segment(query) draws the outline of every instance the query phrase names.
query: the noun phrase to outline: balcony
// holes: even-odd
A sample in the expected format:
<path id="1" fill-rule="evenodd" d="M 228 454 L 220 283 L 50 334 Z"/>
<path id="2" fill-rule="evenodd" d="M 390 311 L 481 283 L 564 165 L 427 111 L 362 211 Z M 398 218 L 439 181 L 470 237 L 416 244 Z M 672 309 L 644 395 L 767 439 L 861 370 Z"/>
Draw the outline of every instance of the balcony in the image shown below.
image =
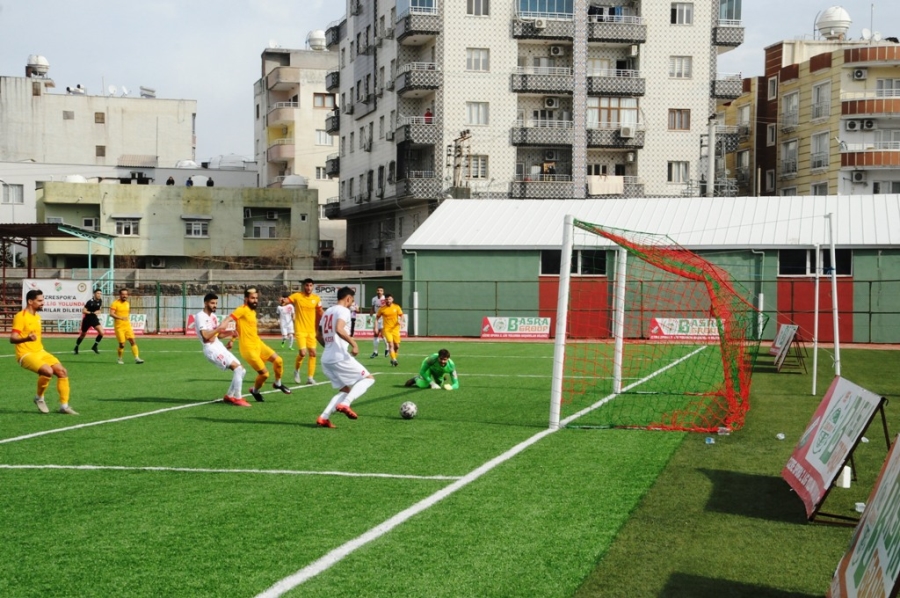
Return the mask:
<path id="1" fill-rule="evenodd" d="M 813 170 L 826 170 L 829 165 L 829 152 L 815 152 L 810 155 L 810 168 Z"/>
<path id="2" fill-rule="evenodd" d="M 740 20 L 735 20 L 719 19 L 717 26 L 713 28 L 712 45 L 720 47 L 736 47 L 741 45 L 744 40 L 744 29 Z"/>
<path id="3" fill-rule="evenodd" d="M 340 128 L 340 117 L 338 111 L 334 110 L 326 117 L 325 122 L 325 129 L 326 133 L 331 134 L 335 134 L 339 132 Z"/>
<path id="4" fill-rule="evenodd" d="M 410 46 L 420 46 L 431 40 L 441 33 L 441 22 L 437 7 L 410 7 L 410 9 L 399 15 L 396 21 L 395 32 L 396 39 L 401 45 Z"/>
<path id="5" fill-rule="evenodd" d="M 645 189 L 644 184 L 640 178 L 636 176 L 603 176 L 595 178 L 601 179 L 600 185 L 591 185 L 590 178 L 586 192 L 586 197 L 644 197 Z"/>
<path id="6" fill-rule="evenodd" d="M 272 141 L 267 151 L 267 160 L 270 162 L 287 162 L 294 159 L 295 151 L 295 142 L 293 138 L 283 138 Z"/>
<path id="7" fill-rule="evenodd" d="M 900 169 L 900 142 L 894 141 L 879 141 L 881 142 L 841 144 L 841 167 L 859 170 L 866 169 Z"/>
<path id="8" fill-rule="evenodd" d="M 741 96 L 743 92 L 743 82 L 740 74 L 717 74 L 715 80 L 711 82 L 711 96 L 717 99 L 735 99 Z"/>
<path id="9" fill-rule="evenodd" d="M 811 119 L 814 120 L 826 119 L 830 117 L 831 113 L 831 105 L 830 101 L 811 104 Z"/>
<path id="10" fill-rule="evenodd" d="M 267 75 L 266 80 L 267 89 L 271 91 L 284 91 L 293 89 L 300 85 L 300 73 L 298 68 L 281 66 L 275 68 Z"/>
<path id="11" fill-rule="evenodd" d="M 876 66 L 896 66 L 900 65 L 900 46 L 892 44 L 891 45 L 877 44 L 878 45 L 865 46 L 850 48 L 844 50 L 844 66 L 852 68 L 869 65 Z"/>
<path id="12" fill-rule="evenodd" d="M 793 178 L 797 176 L 798 172 L 798 162 L 796 158 L 790 158 L 786 159 L 781 159 L 780 164 L 779 173 L 782 178 Z"/>
<path id="13" fill-rule="evenodd" d="M 789 132 L 794 130 L 797 128 L 799 121 L 799 110 L 793 110 L 781 113 L 781 130 L 784 132 Z"/>
<path id="14" fill-rule="evenodd" d="M 575 27 L 572 14 L 558 14 L 548 15 L 544 13 L 520 12 L 512 23 L 512 37 L 516 39 L 561 40 L 571 41 L 574 37 Z"/>
<path id="15" fill-rule="evenodd" d="M 421 98 L 439 88 L 441 84 L 442 76 L 437 64 L 430 62 L 409 62 L 400 67 L 396 81 L 396 91 L 398 95 L 408 98 Z"/>
<path id="16" fill-rule="evenodd" d="M 511 88 L 513 92 L 520 93 L 573 94 L 573 78 L 572 69 L 568 67 L 520 67 L 511 76 Z"/>
<path id="17" fill-rule="evenodd" d="M 339 45 L 344 36 L 346 28 L 346 17 L 339 20 L 334 21 L 327 26 L 325 33 L 326 41 L 326 45 L 329 50 Z"/>
<path id="18" fill-rule="evenodd" d="M 573 122 L 568 120 L 528 119 L 517 121 L 511 131 L 511 144 L 515 146 L 571 146 L 573 141 Z"/>
<path id="19" fill-rule="evenodd" d="M 340 198 L 336 196 L 327 199 L 325 204 L 324 211 L 324 216 L 328 219 L 334 219 L 339 218 L 341 210 L 340 209 Z"/>
<path id="20" fill-rule="evenodd" d="M 436 145 L 442 143 L 442 128 L 439 122 L 433 117 L 417 116 L 419 117 L 410 117 L 402 116 L 398 118 L 398 127 L 395 131 L 394 136 L 394 142 L 399 143 L 408 142 L 414 145 Z"/>
<path id="21" fill-rule="evenodd" d="M 396 197 L 409 197 L 417 199 L 435 199 L 439 197 L 442 189 L 442 182 L 435 171 L 408 171 L 406 177 L 396 181 Z"/>
<path id="22" fill-rule="evenodd" d="M 841 116 L 862 116 L 871 117 L 875 116 L 893 118 L 900 116 L 900 90 L 877 90 L 857 92 L 841 91 Z"/>
<path id="23" fill-rule="evenodd" d="M 588 78 L 587 94 L 594 96 L 625 96 L 632 97 L 645 95 L 645 79 L 641 77 L 639 71 L 627 69 L 611 69 L 591 74 Z"/>
<path id="24" fill-rule="evenodd" d="M 298 102 L 278 102 L 271 107 L 267 115 L 267 122 L 269 126 L 285 125 L 295 121 L 295 111 L 299 106 Z"/>
<path id="25" fill-rule="evenodd" d="M 718 125 L 716 128 L 716 148 L 717 154 L 736 152 L 740 142 L 741 127 L 733 125 Z"/>
<path id="26" fill-rule="evenodd" d="M 510 197 L 516 199 L 571 199 L 573 195 L 573 186 L 571 174 L 563 174 L 547 175 L 541 174 L 517 175 L 510 184 Z"/>
<path id="27" fill-rule="evenodd" d="M 642 17 L 636 16 L 612 15 L 590 15 L 588 23 L 588 42 L 594 42 L 632 44 L 641 44 L 646 41 L 647 33 L 647 28 Z"/>
<path id="28" fill-rule="evenodd" d="M 596 123 L 587 127 L 587 147 L 592 148 L 627 149 L 639 149 L 644 147 L 645 130 L 643 126 L 634 124 L 626 125 L 619 123 Z"/>
<path id="29" fill-rule="evenodd" d="M 340 82 L 340 71 L 338 70 L 327 72 L 325 78 L 325 86 L 327 91 L 332 92 L 336 92 L 339 90 Z"/>
<path id="30" fill-rule="evenodd" d="M 330 177 L 334 177 L 339 175 L 340 171 L 340 157 L 339 153 L 334 153 L 327 156 L 325 166 L 325 174 Z"/>

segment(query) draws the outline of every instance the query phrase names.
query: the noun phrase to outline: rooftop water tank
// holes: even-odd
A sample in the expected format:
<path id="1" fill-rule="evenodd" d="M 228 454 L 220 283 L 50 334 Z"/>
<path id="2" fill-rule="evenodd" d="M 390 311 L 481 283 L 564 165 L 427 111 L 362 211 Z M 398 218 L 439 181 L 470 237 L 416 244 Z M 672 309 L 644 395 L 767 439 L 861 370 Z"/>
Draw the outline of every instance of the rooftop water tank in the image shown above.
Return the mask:
<path id="1" fill-rule="evenodd" d="M 848 12 L 840 6 L 833 6 L 823 11 L 816 21 L 816 28 L 820 35 L 826 39 L 831 40 L 840 40 L 845 38 L 852 21 Z"/>

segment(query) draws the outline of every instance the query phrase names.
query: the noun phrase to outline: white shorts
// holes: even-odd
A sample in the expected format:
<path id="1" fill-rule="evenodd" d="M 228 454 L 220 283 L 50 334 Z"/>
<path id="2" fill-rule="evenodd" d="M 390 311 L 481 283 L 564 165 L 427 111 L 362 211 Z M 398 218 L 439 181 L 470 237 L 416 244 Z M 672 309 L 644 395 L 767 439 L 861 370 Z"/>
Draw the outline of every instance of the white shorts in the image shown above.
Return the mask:
<path id="1" fill-rule="evenodd" d="M 286 323 L 281 323 L 280 326 L 281 335 L 284 337 L 290 334 L 294 334 L 294 325 L 293 321 Z"/>
<path id="2" fill-rule="evenodd" d="M 231 364 L 239 360 L 226 348 L 224 344 L 220 342 L 207 343 L 203 345 L 203 352 L 205 357 L 212 363 L 221 369 L 226 370 L 230 368 Z"/>
<path id="3" fill-rule="evenodd" d="M 352 386 L 360 380 L 368 376 L 369 372 L 354 357 L 350 357 L 342 361 L 333 363 L 321 363 L 322 370 L 332 383 L 333 388 L 338 389 L 348 386 Z"/>

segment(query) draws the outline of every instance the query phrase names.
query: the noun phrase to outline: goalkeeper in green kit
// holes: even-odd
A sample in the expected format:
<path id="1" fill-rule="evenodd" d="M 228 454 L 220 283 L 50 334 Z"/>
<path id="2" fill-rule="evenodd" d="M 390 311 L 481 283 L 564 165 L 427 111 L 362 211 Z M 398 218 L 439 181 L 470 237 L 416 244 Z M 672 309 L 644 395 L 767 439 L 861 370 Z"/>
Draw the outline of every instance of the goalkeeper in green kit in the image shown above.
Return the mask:
<path id="1" fill-rule="evenodd" d="M 410 387 L 415 386 L 422 389 L 429 388 L 436 389 L 455 390 L 459 388 L 458 378 L 454 362 L 450 358 L 450 352 L 444 348 L 429 356 L 423 361 L 418 375 L 406 381 L 405 386 Z"/>

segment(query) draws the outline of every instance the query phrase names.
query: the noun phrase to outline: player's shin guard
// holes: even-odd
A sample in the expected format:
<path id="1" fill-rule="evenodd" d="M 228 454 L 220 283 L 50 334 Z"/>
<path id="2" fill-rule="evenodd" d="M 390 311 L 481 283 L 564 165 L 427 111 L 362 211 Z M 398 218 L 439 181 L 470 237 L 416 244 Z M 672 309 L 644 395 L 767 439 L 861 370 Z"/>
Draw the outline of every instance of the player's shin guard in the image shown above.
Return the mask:
<path id="1" fill-rule="evenodd" d="M 103 335 L 100 333 L 99 332 L 95 340 L 95 345 L 98 345 L 101 340 L 103 339 Z"/>
<path id="2" fill-rule="evenodd" d="M 375 382 L 374 378 L 364 378 L 353 385 L 344 402 L 349 406 L 354 400 L 366 392 Z"/>
<path id="3" fill-rule="evenodd" d="M 58 378 L 57 384 L 57 388 L 59 396 L 59 401 L 61 405 L 67 405 L 69 401 L 70 395 L 70 388 L 69 379 L 66 377 Z"/>
<path id="4" fill-rule="evenodd" d="M 246 369 L 240 366 L 233 370 L 233 374 L 231 384 L 228 391 L 228 395 L 232 397 L 241 397 L 241 390 L 243 386 L 243 380 L 246 373 Z"/>
<path id="5" fill-rule="evenodd" d="M 37 397 L 43 397 L 45 392 L 49 385 L 52 377 L 41 375 L 39 375 L 37 385 Z"/>
<path id="6" fill-rule="evenodd" d="M 308 361 L 308 377 L 312 378 L 315 374 L 316 364 L 316 357 L 311 355 L 310 355 Z"/>

